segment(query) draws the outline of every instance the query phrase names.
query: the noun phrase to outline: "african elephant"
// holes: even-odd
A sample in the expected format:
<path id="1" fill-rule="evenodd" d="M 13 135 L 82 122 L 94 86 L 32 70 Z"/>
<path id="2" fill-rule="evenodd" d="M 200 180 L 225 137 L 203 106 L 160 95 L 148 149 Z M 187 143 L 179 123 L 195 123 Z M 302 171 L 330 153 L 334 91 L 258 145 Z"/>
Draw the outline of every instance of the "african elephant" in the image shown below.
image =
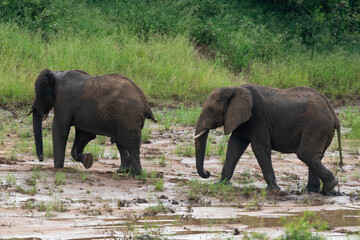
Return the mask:
<path id="1" fill-rule="evenodd" d="M 325 151 L 330 144 L 337 128 L 340 154 L 340 165 L 342 165 L 340 123 L 330 104 L 322 94 L 308 87 L 298 87 L 287 89 L 278 89 L 250 84 L 245 84 L 238 87 L 225 87 L 213 90 L 206 100 L 196 126 L 195 136 L 196 164 L 198 174 L 204 178 L 208 178 L 211 174 L 203 168 L 207 137 L 210 129 L 214 129 L 220 126 L 224 126 L 225 135 L 232 133 L 229 139 L 225 162 L 223 167 L 220 181 L 229 182 L 239 159 L 250 143 L 255 156 L 261 168 L 268 190 L 280 189 L 276 181 L 271 159 L 271 150 L 287 153 L 296 153 L 298 158 L 304 162 L 309 168 L 307 190 L 311 192 L 319 192 L 322 180 L 323 186 L 323 194 L 333 189 L 338 183 L 332 174 L 321 162 Z"/>
<path id="2" fill-rule="evenodd" d="M 75 126 L 75 138 L 71 153 L 72 157 L 77 161 L 83 163 L 86 169 L 93 165 L 93 157 L 91 153 L 84 154 L 83 151 L 88 142 L 96 138 L 96 135 L 103 135 L 111 137 L 111 141 L 116 144 L 121 156 L 121 164 L 120 169 L 131 170 L 132 175 L 141 173 L 140 155 L 141 133 L 144 124 L 145 118 L 151 119 L 156 122 L 145 95 L 141 89 L 131 80 L 121 75 L 111 74 L 100 76 L 91 76 L 82 70 L 60 71 L 52 71 L 48 69 L 43 69 L 37 78 L 35 84 L 35 90 L 36 96 L 29 114 L 33 113 L 33 128 L 37 155 L 39 160 L 43 162 L 42 122 L 53 107 L 54 109 L 54 118 L 52 128 L 54 163 L 55 168 L 64 168 L 65 148 L 71 126 Z"/>

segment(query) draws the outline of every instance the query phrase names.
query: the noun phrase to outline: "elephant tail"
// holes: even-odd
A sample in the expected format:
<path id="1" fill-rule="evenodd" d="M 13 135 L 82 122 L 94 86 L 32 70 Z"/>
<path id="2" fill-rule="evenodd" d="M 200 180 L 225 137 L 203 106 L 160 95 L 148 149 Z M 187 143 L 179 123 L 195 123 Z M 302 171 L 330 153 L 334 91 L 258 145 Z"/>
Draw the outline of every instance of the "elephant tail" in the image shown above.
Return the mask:
<path id="1" fill-rule="evenodd" d="M 339 149 L 338 147 L 340 160 L 339 165 L 341 167 L 343 167 L 343 159 L 342 154 L 341 139 L 341 129 L 340 125 L 341 124 L 335 126 L 335 127 L 337 130 L 338 141 Z"/>
<path id="2" fill-rule="evenodd" d="M 156 118 L 154 116 L 150 108 L 148 106 L 145 110 L 145 118 L 150 119 L 156 123 L 158 122 Z"/>

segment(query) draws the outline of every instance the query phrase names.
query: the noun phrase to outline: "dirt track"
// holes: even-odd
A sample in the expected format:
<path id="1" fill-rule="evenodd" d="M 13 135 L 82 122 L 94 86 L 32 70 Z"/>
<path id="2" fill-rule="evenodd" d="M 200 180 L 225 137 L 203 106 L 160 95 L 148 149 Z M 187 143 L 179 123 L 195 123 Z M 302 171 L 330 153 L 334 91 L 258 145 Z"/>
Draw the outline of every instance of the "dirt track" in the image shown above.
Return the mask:
<path id="1" fill-rule="evenodd" d="M 281 193 L 271 194 L 260 191 L 266 186 L 257 162 L 249 147 L 239 162 L 232 181 L 234 187 L 250 189 L 247 193 L 230 200 L 223 196 L 206 196 L 196 191 L 191 192 L 190 182 L 216 182 L 221 171 L 220 157 L 207 157 L 204 167 L 212 173 L 211 179 L 202 180 L 196 172 L 194 156 L 181 150 L 193 145 L 193 129 L 189 127 L 173 127 L 167 131 L 161 132 L 156 125 L 152 125 L 151 143 L 142 145 L 141 154 L 142 167 L 148 172 L 148 177 L 143 180 L 114 174 L 120 163 L 119 159 L 101 158 L 95 162 L 92 168 L 87 170 L 67 156 L 64 171 L 64 184 L 55 184 L 57 172 L 53 167 L 52 159 L 48 159 L 43 163 L 39 163 L 34 154 L 17 154 L 12 160 L 9 156 L 9 152 L 17 140 L 17 134 L 11 134 L 6 137 L 3 145 L 0 145 L 0 238 L 76 239 L 104 239 L 137 237 L 141 239 L 151 239 L 149 236 L 172 239 L 241 239 L 246 232 L 265 233 L 268 238 L 276 238 L 285 232 L 280 217 L 298 216 L 304 210 L 316 212 L 320 219 L 329 222 L 330 229 L 320 234 L 330 239 L 359 239 L 355 233 L 360 231 L 360 175 L 359 170 L 360 156 L 349 154 L 350 148 L 344 147 L 344 171 L 339 171 L 336 165 L 337 153 L 335 145 L 329 148 L 323 162 L 332 172 L 336 173 L 340 183 L 336 189 L 337 193 L 331 196 L 304 193 L 303 189 L 307 180 L 307 167 L 292 154 L 273 153 L 272 157 L 278 183 L 282 189 Z M 213 147 L 223 138 L 221 130 L 212 131 Z M 155 189 L 155 182 L 162 179 L 164 183 L 163 191 Z M 164 212 L 151 211 L 149 207 L 162 207 Z M 107 138 L 105 145 L 110 147 L 110 142 Z"/>

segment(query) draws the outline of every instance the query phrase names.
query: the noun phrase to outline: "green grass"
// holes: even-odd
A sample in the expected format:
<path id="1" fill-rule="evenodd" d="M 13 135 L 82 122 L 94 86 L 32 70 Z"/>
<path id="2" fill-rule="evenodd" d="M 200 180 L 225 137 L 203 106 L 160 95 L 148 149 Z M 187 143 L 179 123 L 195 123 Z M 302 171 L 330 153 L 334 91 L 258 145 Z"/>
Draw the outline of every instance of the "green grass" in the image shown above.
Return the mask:
<path id="1" fill-rule="evenodd" d="M 190 157 L 195 156 L 195 151 L 194 144 L 190 144 L 192 145 L 185 145 L 179 146 L 178 144 L 175 152 L 179 157 Z"/>
<path id="2" fill-rule="evenodd" d="M 88 143 L 84 149 L 84 152 L 87 153 L 92 153 L 94 160 L 98 160 L 100 157 L 104 157 L 105 150 L 105 146 L 98 143 L 98 141 L 92 141 Z"/>
<path id="3" fill-rule="evenodd" d="M 258 190 L 251 186 L 237 187 L 228 184 L 220 183 L 214 183 L 206 181 L 201 181 L 194 179 L 189 181 L 186 185 L 187 185 L 189 189 L 187 192 L 188 199 L 192 201 L 198 202 L 201 196 L 205 195 L 214 197 L 218 198 L 221 202 L 233 202 L 239 200 L 241 196 L 248 197 L 254 195 L 254 202 L 257 201 L 258 207 L 265 198 L 264 192 L 258 192 Z"/>
<path id="4" fill-rule="evenodd" d="M 145 121 L 145 123 L 144 127 L 141 132 L 141 139 L 142 143 L 150 143 L 151 135 L 152 131 L 151 127 L 149 127 L 148 121 Z"/>
<path id="5" fill-rule="evenodd" d="M 80 172 L 80 177 L 82 182 L 85 182 L 86 181 L 88 177 L 86 172 Z"/>
<path id="6" fill-rule="evenodd" d="M 34 97 L 34 81 L 39 72 L 46 67 L 55 70 L 82 69 L 93 75 L 97 75 L 116 72 L 123 74 L 134 80 L 151 100 L 157 103 L 202 103 L 212 89 L 224 86 L 233 86 L 248 82 L 284 88 L 302 85 L 313 87 L 333 99 L 346 98 L 350 100 L 358 97 L 360 90 L 359 76 L 360 32 L 359 26 L 358 1 L 343 0 L 341 6 L 335 1 L 284 1 L 280 4 L 275 4 L 271 1 L 255 1 L 251 0 L 237 1 L 214 0 L 148 1 L 113 1 L 85 0 L 75 1 L 25 0 L 20 2 L 14 1 L 0 1 L 0 54 L 2 58 L 0 62 L 0 105 L 30 104 Z M 185 117 L 189 120 L 179 120 L 179 122 L 189 121 L 193 123 L 195 118 Z"/>
<path id="7" fill-rule="evenodd" d="M 16 177 L 13 173 L 9 172 L 8 173 L 6 179 L 7 179 L 7 183 L 10 185 L 16 185 L 16 179 L 17 181 Z"/>
<path id="8" fill-rule="evenodd" d="M 160 165 L 158 166 L 165 167 L 167 165 L 166 158 L 167 157 L 163 154 L 162 154 L 158 163 Z"/>
<path id="9" fill-rule="evenodd" d="M 151 206 L 145 209 L 145 214 L 148 215 L 153 216 L 158 214 L 159 213 L 165 213 L 172 212 L 174 211 L 170 208 L 165 206 L 163 203 L 159 202 L 158 203 L 158 204 L 154 206 Z"/>
<path id="10" fill-rule="evenodd" d="M 312 53 L 308 52 L 300 53 L 296 53 L 282 59 L 275 59 L 267 63 L 261 62 L 254 62 L 249 73 L 244 73 L 253 83 L 280 88 L 287 88 L 297 86 L 307 86 L 316 89 L 324 94 L 328 97 L 334 99 L 349 98 L 347 99 L 357 98 L 360 92 L 360 71 L 358 71 L 360 63 L 360 59 L 358 54 L 352 54 L 344 52 L 341 50 L 335 50 L 334 52 L 324 53 Z"/>
<path id="11" fill-rule="evenodd" d="M 160 192 L 164 191 L 164 180 L 162 178 L 158 178 L 156 179 L 155 179 L 153 183 L 155 187 L 156 192 L 157 191 L 162 191 Z"/>
<path id="12" fill-rule="evenodd" d="M 152 99 L 167 100 L 204 100 L 209 92 L 215 87 L 220 87 L 226 85 L 231 85 L 232 74 L 210 61 L 203 59 L 198 59 L 190 41 L 183 36 L 171 37 L 155 37 L 146 41 L 139 39 L 129 32 L 118 32 L 106 37 L 100 36 L 83 37 L 79 36 L 59 37 L 53 39 L 51 43 L 44 43 L 37 34 L 32 34 L 13 25 L 0 23 L 0 54 L 7 60 L 1 61 L 0 66 L 3 70 L 0 74 L 0 90 L 3 94 L 0 100 L 0 104 L 9 104 L 13 103 L 30 104 L 34 97 L 34 83 L 37 76 L 43 68 L 47 67 L 53 70 L 59 70 L 82 69 L 93 75 L 99 75 L 109 73 L 120 73 L 134 80 L 144 91 L 146 95 Z"/>
<path id="13" fill-rule="evenodd" d="M 345 109 L 344 107 L 340 113 L 340 117 L 342 126 L 345 127 L 351 128 L 350 132 L 345 135 L 348 137 L 354 139 L 360 139 L 360 108 L 358 107 L 346 107 Z"/>
<path id="14" fill-rule="evenodd" d="M 159 123 L 164 125 L 164 128 L 168 128 L 172 125 L 193 126 L 195 126 L 201 113 L 202 109 L 201 107 L 193 105 L 194 106 L 188 107 L 187 107 L 183 104 L 179 104 L 174 108 L 167 108 L 167 107 L 157 110 L 155 110 L 155 116 L 157 119 Z"/>
<path id="15" fill-rule="evenodd" d="M 325 238 L 321 236 L 317 233 L 314 233 L 314 228 L 316 231 L 320 231 L 329 230 L 329 226 L 327 222 L 322 221 L 318 219 L 314 212 L 303 211 L 303 216 L 297 217 L 290 221 L 284 218 L 282 219 L 284 223 L 285 230 L 285 234 L 277 239 L 282 240 L 324 240 Z"/>
<path id="16" fill-rule="evenodd" d="M 64 185 L 65 183 L 66 177 L 66 173 L 60 170 L 59 172 L 58 170 L 55 176 L 55 184 L 58 185 Z"/>

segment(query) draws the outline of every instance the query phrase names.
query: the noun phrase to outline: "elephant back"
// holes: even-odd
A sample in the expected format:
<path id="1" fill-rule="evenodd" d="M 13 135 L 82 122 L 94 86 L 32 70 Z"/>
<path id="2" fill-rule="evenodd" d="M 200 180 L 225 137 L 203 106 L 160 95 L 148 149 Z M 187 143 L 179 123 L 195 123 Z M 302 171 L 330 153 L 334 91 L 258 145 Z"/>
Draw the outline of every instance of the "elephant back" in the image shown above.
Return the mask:
<path id="1" fill-rule="evenodd" d="M 83 87 L 81 95 L 83 100 L 92 102 L 95 105 L 102 122 L 107 122 L 116 119 L 123 119 L 123 122 L 127 122 L 132 125 L 127 127 L 134 128 L 142 127 L 145 117 L 149 118 L 153 117 L 149 104 L 145 95 L 143 92 L 133 81 L 126 77 L 118 74 L 110 74 L 106 75 L 93 77 L 87 80 Z"/>

